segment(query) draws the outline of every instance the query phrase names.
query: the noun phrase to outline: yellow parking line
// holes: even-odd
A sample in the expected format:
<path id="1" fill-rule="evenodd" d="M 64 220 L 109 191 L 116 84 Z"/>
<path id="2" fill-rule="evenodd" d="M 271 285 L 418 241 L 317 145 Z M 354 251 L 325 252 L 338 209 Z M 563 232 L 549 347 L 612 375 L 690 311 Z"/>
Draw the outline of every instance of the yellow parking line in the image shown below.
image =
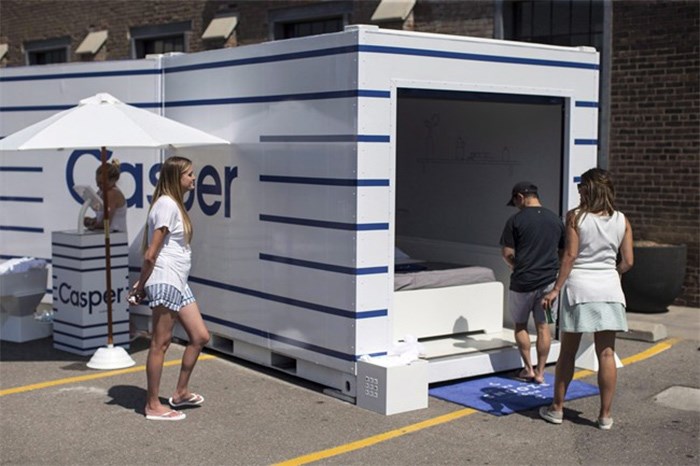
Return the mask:
<path id="1" fill-rule="evenodd" d="M 413 432 L 455 420 L 473 414 L 476 410 L 468 408 L 463 409 L 424 421 L 353 442 L 301 456 L 278 463 L 272 466 L 296 466 L 303 465 L 364 448 Z M 623 364 L 627 365 L 647 359 L 670 348 L 681 340 L 672 338 L 642 352 L 622 360 Z M 574 373 L 574 380 L 596 374 L 589 370 L 581 370 Z"/>
<path id="2" fill-rule="evenodd" d="M 678 338 L 670 338 L 640 353 L 631 356 L 626 358 L 621 361 L 624 365 L 635 363 L 649 358 L 669 349 L 674 345 L 682 340 Z"/>
<path id="3" fill-rule="evenodd" d="M 124 369 L 114 370 L 102 372 L 97 372 L 87 375 L 65 378 L 12 388 L 0 390 L 0 397 L 8 395 L 26 392 L 56 386 L 81 382 L 131 373 L 139 372 L 145 370 L 145 365 L 141 365 Z M 179 365 L 182 360 L 172 360 L 164 363 L 164 367 Z M 198 361 L 206 360 L 216 358 L 212 355 L 204 354 L 199 357 Z"/>
<path id="4" fill-rule="evenodd" d="M 336 447 L 302 456 L 286 461 L 279 463 L 274 466 L 284 466 L 301 465 L 360 449 L 388 440 L 410 433 L 430 427 L 452 421 L 477 412 L 476 410 L 470 408 L 466 408 L 424 421 L 353 442 Z"/>

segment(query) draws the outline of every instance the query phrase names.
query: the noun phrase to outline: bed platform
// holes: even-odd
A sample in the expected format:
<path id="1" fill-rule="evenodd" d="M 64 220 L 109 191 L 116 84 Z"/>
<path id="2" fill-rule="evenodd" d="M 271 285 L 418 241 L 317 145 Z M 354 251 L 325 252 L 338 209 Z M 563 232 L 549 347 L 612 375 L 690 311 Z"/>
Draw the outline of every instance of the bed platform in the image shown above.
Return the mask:
<path id="1" fill-rule="evenodd" d="M 421 358 L 428 361 L 428 383 L 432 383 L 516 369 L 522 366 L 512 330 L 503 328 L 503 306 L 504 288 L 502 282 L 496 281 L 492 269 L 477 266 L 469 267 L 456 265 L 423 263 L 416 261 L 410 267 L 403 264 L 397 265 L 395 276 L 394 306 L 392 316 L 392 336 L 394 341 L 402 341 L 408 334 L 417 338 L 425 350 Z M 559 342 L 553 341 L 548 362 L 555 362 L 559 353 Z M 536 362 L 535 336 L 531 335 L 533 344 L 531 355 Z"/>

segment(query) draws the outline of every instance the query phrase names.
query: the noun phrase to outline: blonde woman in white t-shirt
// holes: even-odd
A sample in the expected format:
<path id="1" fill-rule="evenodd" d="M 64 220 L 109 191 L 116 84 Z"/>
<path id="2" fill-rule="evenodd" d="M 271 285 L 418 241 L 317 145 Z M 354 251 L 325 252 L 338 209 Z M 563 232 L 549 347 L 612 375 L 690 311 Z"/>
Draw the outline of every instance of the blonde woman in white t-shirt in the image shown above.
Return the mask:
<path id="1" fill-rule="evenodd" d="M 144 258 L 139 279 L 133 287 L 130 296 L 130 302 L 137 304 L 147 297 L 152 310 L 153 332 L 146 365 L 147 379 L 147 395 L 145 414 L 148 420 L 177 421 L 186 418 L 184 413 L 174 408 L 202 405 L 204 398 L 200 395 L 189 391 L 190 376 L 200 353 L 210 337 L 194 297 L 187 283 L 191 261 L 190 243 L 192 236 L 192 225 L 184 205 L 184 193 L 194 190 L 195 178 L 192 162 L 188 159 L 176 156 L 166 159 L 162 166 L 149 211 L 143 246 Z M 160 402 L 159 389 L 165 354 L 171 342 L 173 330 L 176 321 L 180 322 L 187 334 L 189 340 L 182 359 L 181 369 L 175 391 L 168 401 L 170 408 Z"/>
<path id="2" fill-rule="evenodd" d="M 561 291 L 561 313 L 560 318 L 561 342 L 560 355 L 556 365 L 553 403 L 549 406 L 541 408 L 539 414 L 546 421 L 556 424 L 562 424 L 564 399 L 573 375 L 576 355 L 583 332 L 594 333 L 595 349 L 599 363 L 598 380 L 601 401 L 597 424 L 600 429 L 609 430 L 613 423 L 611 411 L 617 378 L 617 370 L 615 360 L 615 347 L 616 331 L 627 331 L 625 308 L 626 304 L 619 277 L 633 266 L 633 237 L 630 223 L 621 212 L 615 210 L 613 184 L 607 171 L 600 169 L 591 169 L 583 174 L 579 185 L 580 205 L 566 215 L 566 245 L 558 277 L 552 291 L 543 297 L 542 304 L 548 309 Z M 622 260 L 617 262 L 618 252 Z"/>

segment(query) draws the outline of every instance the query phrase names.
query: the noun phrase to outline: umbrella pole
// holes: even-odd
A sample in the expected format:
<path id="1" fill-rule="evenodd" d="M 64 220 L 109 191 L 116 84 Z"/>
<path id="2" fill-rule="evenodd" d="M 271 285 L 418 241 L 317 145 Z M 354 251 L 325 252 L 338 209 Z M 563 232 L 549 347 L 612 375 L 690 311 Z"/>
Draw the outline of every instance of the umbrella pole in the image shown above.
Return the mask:
<path id="1" fill-rule="evenodd" d="M 109 218 L 107 185 L 108 181 L 108 175 L 106 155 L 106 147 L 102 146 L 101 151 L 102 183 L 103 187 L 102 193 L 103 197 L 103 215 L 105 242 L 106 278 L 107 299 L 106 300 L 107 307 L 108 331 L 108 338 L 107 342 L 109 347 L 113 345 L 112 318 L 112 305 L 113 297 L 111 279 L 111 250 L 110 237 Z"/>

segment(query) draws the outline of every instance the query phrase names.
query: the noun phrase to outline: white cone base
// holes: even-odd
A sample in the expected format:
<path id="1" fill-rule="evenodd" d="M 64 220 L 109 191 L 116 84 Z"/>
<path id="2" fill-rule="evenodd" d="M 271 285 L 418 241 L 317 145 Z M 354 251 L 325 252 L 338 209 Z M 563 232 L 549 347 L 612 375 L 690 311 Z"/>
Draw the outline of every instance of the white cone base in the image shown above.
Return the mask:
<path id="1" fill-rule="evenodd" d="M 575 366 L 582 369 L 587 369 L 592 371 L 597 372 L 599 368 L 599 364 L 597 356 L 595 352 L 595 346 L 591 343 L 584 351 L 580 352 L 575 361 Z M 625 367 L 615 352 L 615 363 L 617 368 Z"/>
<path id="2" fill-rule="evenodd" d="M 94 369 L 105 370 L 126 368 L 135 365 L 135 361 L 131 358 L 124 348 L 120 347 L 116 347 L 112 345 L 98 349 L 87 364 L 87 367 Z"/>

